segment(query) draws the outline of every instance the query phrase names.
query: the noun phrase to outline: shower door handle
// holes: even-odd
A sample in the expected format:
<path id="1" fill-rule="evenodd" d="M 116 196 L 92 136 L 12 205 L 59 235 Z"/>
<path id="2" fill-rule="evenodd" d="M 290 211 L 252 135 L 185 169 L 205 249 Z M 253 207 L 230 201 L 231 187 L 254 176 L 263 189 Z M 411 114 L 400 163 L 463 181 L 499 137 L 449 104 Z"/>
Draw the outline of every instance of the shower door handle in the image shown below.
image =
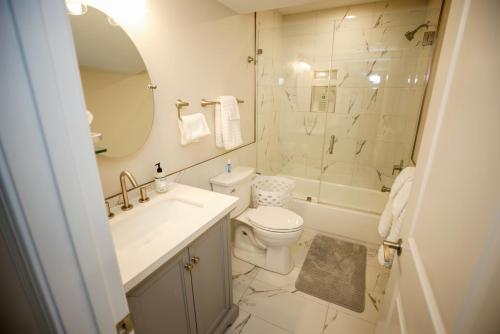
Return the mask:
<path id="1" fill-rule="evenodd" d="M 331 135 L 330 139 L 329 150 L 328 148 L 329 154 L 333 154 L 334 147 L 335 143 L 335 135 Z"/>

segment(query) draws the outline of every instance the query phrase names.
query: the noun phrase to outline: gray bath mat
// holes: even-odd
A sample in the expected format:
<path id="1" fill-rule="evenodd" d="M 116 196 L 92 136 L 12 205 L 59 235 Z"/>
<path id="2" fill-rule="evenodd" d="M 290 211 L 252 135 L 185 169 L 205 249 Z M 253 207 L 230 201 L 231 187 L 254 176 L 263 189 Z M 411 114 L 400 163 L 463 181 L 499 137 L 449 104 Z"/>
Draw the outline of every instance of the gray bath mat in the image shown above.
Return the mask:
<path id="1" fill-rule="evenodd" d="M 332 238 L 322 235 L 317 235 L 313 241 L 295 285 L 297 290 L 324 300 L 344 307 L 357 312 L 363 312 L 365 305 L 365 287 L 366 255 L 367 251 L 365 246 Z"/>

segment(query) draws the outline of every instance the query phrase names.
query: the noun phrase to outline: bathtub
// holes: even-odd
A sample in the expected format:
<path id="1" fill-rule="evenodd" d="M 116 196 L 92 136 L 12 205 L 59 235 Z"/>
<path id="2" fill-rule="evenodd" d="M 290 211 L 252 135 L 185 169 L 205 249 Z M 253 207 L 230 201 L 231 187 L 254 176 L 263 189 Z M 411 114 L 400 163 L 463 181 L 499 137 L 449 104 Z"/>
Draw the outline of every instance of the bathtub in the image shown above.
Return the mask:
<path id="1" fill-rule="evenodd" d="M 291 205 L 291 209 L 302 216 L 306 227 L 354 240 L 376 245 L 381 243 L 377 230 L 378 220 L 388 198 L 388 194 L 369 189 L 322 182 L 320 198 L 317 197 L 320 185 L 319 181 L 285 175 L 280 175 L 296 180 L 296 187 L 294 191 L 294 198 Z"/>

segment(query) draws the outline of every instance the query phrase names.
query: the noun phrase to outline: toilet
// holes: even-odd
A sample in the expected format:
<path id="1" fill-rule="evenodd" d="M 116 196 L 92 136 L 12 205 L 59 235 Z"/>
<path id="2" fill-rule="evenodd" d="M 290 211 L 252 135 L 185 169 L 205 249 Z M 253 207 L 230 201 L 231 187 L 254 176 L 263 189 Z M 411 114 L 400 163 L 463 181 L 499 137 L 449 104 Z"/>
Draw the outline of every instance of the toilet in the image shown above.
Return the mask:
<path id="1" fill-rule="evenodd" d="M 246 167 L 235 167 L 231 173 L 223 173 L 211 179 L 212 190 L 218 192 L 238 197 L 237 207 L 232 211 L 231 216 L 237 223 L 235 232 L 234 255 L 240 259 L 270 271 L 282 274 L 287 274 L 293 269 L 294 265 L 290 250 L 291 246 L 299 239 L 303 229 L 303 221 L 302 217 L 291 211 L 282 207 L 266 206 L 261 205 L 256 208 L 250 208 L 252 183 L 255 172 L 254 168 Z"/>

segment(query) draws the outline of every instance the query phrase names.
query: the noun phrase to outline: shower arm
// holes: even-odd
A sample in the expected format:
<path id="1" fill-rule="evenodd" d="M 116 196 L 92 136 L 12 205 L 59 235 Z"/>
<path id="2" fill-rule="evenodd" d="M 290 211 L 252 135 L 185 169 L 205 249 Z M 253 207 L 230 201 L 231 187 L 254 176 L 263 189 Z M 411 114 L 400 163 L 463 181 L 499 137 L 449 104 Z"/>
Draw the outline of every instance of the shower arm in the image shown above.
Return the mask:
<path id="1" fill-rule="evenodd" d="M 411 31 L 407 31 L 405 34 L 405 36 L 409 41 L 413 40 L 415 33 L 419 30 L 424 27 L 428 29 L 429 27 L 429 23 L 425 23 L 418 26 L 418 27 Z"/>

